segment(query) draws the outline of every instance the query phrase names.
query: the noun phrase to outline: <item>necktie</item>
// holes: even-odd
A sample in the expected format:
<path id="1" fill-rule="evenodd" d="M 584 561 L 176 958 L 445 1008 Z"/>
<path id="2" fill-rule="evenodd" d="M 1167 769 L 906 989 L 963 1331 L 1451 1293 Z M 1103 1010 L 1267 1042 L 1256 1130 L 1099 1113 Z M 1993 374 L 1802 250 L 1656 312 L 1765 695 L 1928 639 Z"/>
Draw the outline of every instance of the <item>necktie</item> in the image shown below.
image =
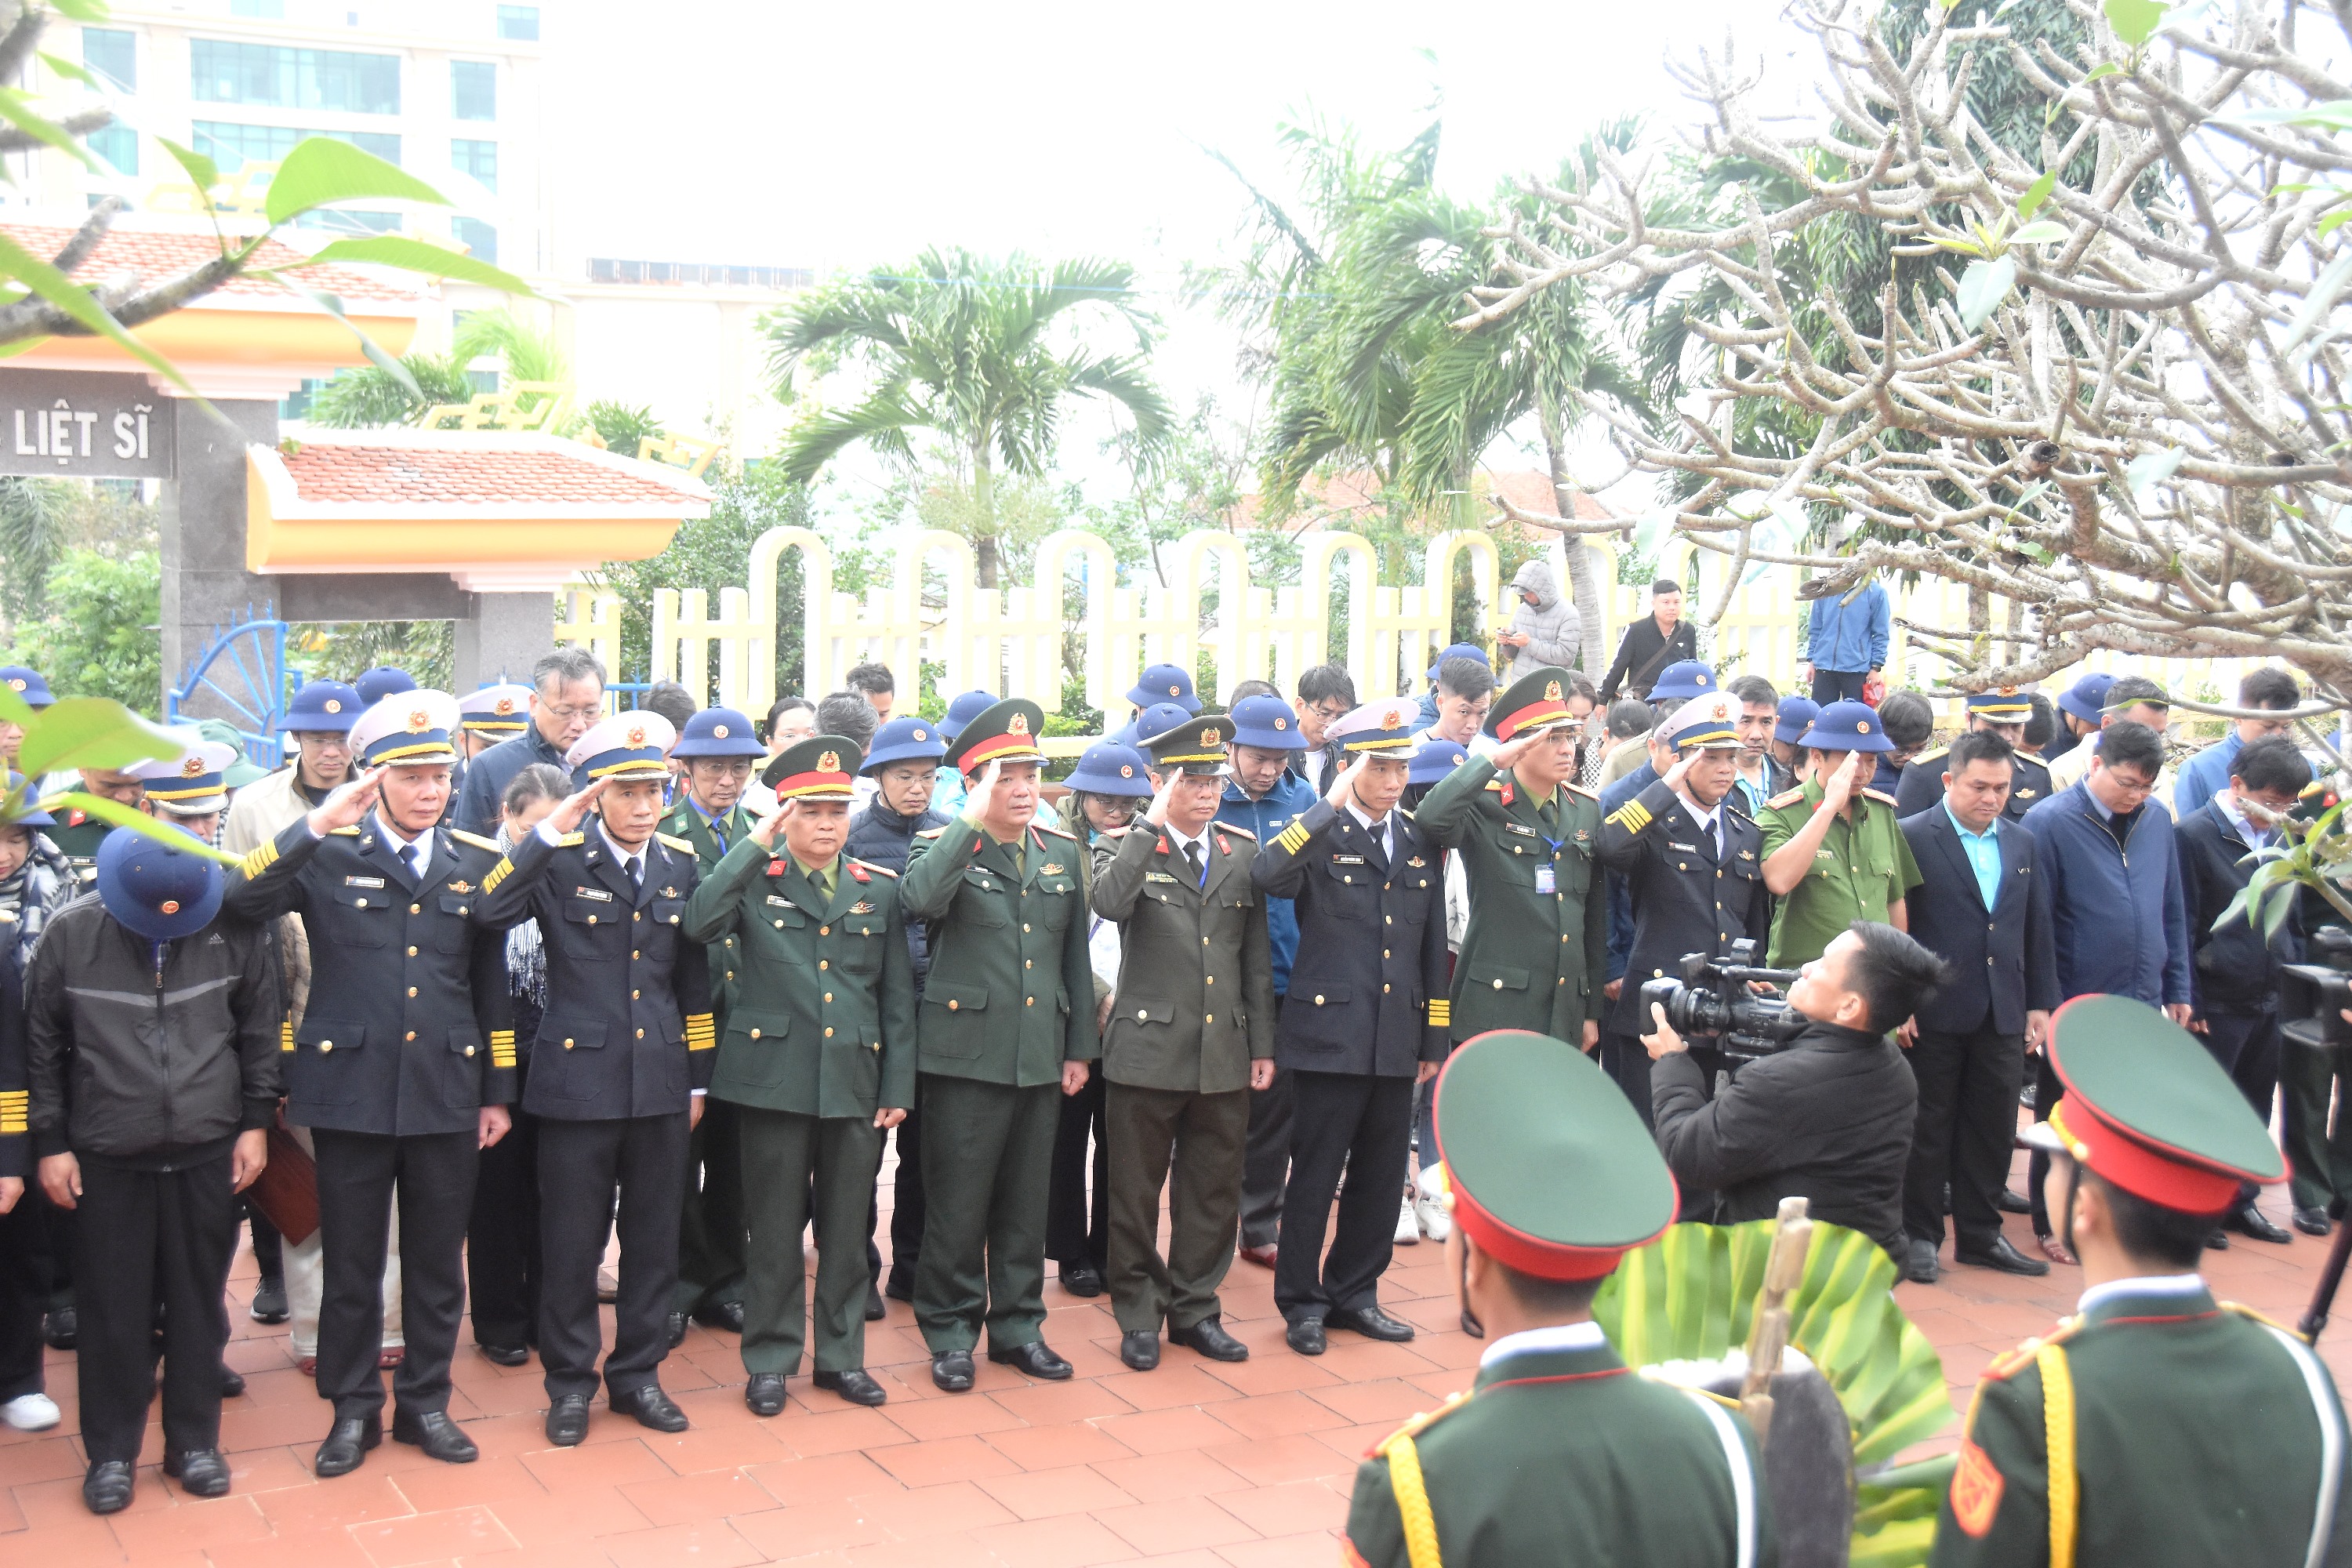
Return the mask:
<path id="1" fill-rule="evenodd" d="M 729 847 L 724 828 L 724 818 L 715 817 L 709 820 L 709 826 L 719 854 L 723 857 L 728 850 Z"/>
<path id="2" fill-rule="evenodd" d="M 811 880 L 820 892 L 822 898 L 829 903 L 833 894 L 833 874 L 829 868 L 816 870 L 811 874 Z"/>
<path id="3" fill-rule="evenodd" d="M 1710 818 L 1704 826 L 1703 832 L 1708 857 L 1711 861 L 1719 863 L 1721 858 L 1721 843 L 1718 830 L 1719 819 Z"/>
<path id="4" fill-rule="evenodd" d="M 1556 790 L 1551 799 L 1545 802 L 1538 807 L 1538 815 L 1546 826 L 1557 833 L 1559 823 L 1558 808 L 1559 805 L 1559 794 Z"/>
<path id="5" fill-rule="evenodd" d="M 405 857 L 415 880 L 421 884 L 425 879 L 429 858 L 429 845 L 422 838 L 410 845 Z"/>
<path id="6" fill-rule="evenodd" d="M 633 885 L 641 889 L 643 884 L 644 871 L 644 858 L 640 855 L 628 857 L 627 864 Z"/>
<path id="7" fill-rule="evenodd" d="M 1182 853 L 1195 886 L 1201 886 L 1205 877 L 1200 845 L 1197 841 L 1186 841 L 1182 847 Z"/>

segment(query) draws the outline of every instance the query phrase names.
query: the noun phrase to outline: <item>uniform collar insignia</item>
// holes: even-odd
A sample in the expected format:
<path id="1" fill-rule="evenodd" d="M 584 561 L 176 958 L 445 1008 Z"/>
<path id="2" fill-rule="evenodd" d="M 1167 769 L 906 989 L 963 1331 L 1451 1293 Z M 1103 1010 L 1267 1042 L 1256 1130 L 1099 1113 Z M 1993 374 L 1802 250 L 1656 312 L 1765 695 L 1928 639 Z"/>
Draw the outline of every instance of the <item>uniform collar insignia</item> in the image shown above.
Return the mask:
<path id="1" fill-rule="evenodd" d="M 467 894 L 474 890 L 472 885 L 466 879 L 460 879 L 446 884 L 448 890 L 459 894 Z"/>

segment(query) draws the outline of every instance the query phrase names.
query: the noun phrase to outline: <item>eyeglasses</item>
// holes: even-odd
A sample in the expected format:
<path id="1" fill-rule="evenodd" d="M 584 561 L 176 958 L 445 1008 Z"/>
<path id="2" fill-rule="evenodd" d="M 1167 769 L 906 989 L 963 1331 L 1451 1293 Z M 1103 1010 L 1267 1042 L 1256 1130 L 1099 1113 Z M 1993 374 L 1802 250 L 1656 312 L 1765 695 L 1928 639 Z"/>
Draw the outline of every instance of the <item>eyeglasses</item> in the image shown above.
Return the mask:
<path id="1" fill-rule="evenodd" d="M 1327 724 L 1344 717 L 1349 710 L 1346 706 L 1336 701 L 1327 701 L 1308 705 L 1307 710 Z"/>
<path id="2" fill-rule="evenodd" d="M 602 713 L 603 704 L 601 700 L 594 703 L 582 706 L 571 707 L 553 704 L 541 704 L 540 710 L 563 722 L 581 721 L 592 721 Z"/>

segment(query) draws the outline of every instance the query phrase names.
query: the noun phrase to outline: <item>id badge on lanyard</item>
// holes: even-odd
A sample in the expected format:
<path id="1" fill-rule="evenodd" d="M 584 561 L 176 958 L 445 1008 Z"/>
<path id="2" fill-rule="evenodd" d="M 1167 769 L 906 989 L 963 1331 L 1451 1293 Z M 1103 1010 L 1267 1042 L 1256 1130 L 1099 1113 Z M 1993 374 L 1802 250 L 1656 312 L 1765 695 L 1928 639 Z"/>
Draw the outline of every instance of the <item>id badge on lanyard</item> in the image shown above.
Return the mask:
<path id="1" fill-rule="evenodd" d="M 1548 852 L 1548 858 L 1536 870 L 1536 889 L 1540 896 L 1556 896 L 1557 890 L 1556 856 L 1568 841 L 1564 839 L 1555 840 L 1545 837 L 1544 840 Z"/>

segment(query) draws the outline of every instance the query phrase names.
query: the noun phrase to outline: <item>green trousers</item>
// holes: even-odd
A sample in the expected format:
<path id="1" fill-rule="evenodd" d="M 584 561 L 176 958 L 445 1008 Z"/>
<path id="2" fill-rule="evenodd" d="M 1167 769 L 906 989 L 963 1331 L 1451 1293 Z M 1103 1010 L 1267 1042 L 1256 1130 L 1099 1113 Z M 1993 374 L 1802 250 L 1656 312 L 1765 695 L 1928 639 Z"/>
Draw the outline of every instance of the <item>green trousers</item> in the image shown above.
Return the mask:
<path id="1" fill-rule="evenodd" d="M 1231 1265 L 1235 1249 L 1252 1097 L 1248 1089 L 1211 1094 L 1139 1088 L 1111 1081 L 1106 1096 L 1106 1142 L 1109 1150 L 1109 1237 L 1108 1279 L 1116 1320 L 1123 1331 L 1158 1331 L 1163 1322 L 1179 1333 L 1222 1313 L 1218 1288 Z M 1156 1246 L 1162 1186 L 1169 1188 L 1170 1241 L 1165 1261 Z"/>
<path id="2" fill-rule="evenodd" d="M 2295 1207 L 2326 1209 L 2336 1198 L 2352 1205 L 2352 1061 L 2342 1049 L 2309 1047 L 2290 1039 L 2284 1042 L 2280 1061 L 2280 1089 L 2284 1104 L 2284 1145 L 2291 1173 L 2292 1202 Z M 2339 1089 L 2343 1097 L 2330 1127 L 2331 1097 Z"/>
<path id="3" fill-rule="evenodd" d="M 933 1353 L 976 1348 L 984 1323 L 990 1349 L 1009 1349 L 1041 1341 L 1045 1311 L 1042 1297 L 1051 1163 L 1061 1097 L 1059 1084 L 1020 1088 L 928 1072 L 919 1079 L 921 1170 L 927 1208 L 912 1302 L 926 1344 Z"/>
<path id="4" fill-rule="evenodd" d="M 868 1274 L 864 1247 L 882 1134 L 865 1118 L 824 1118 L 735 1105 L 740 1130 L 742 1184 L 751 1239 L 740 1355 L 748 1373 L 797 1373 L 803 1352 L 805 1274 L 802 1237 L 811 1216 L 810 1190 L 814 1178 L 819 1253 L 813 1316 L 815 1370 L 836 1373 L 865 1366 L 865 1302 Z"/>

